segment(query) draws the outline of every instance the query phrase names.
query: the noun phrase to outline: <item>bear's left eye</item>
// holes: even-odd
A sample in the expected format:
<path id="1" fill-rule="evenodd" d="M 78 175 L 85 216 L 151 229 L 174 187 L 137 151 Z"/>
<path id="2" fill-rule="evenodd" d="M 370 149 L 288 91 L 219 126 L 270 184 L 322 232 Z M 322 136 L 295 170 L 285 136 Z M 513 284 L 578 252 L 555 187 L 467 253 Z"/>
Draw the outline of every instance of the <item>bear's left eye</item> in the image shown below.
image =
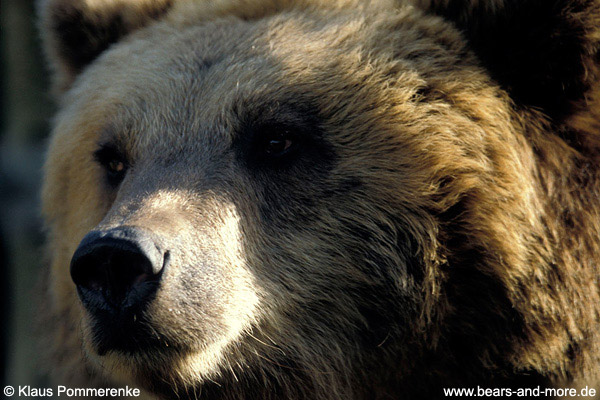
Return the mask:
<path id="1" fill-rule="evenodd" d="M 324 163 L 329 163 L 332 154 L 330 146 L 324 139 L 324 132 L 321 126 L 321 120 L 308 111 L 303 111 L 300 115 L 298 111 L 280 107 L 272 107 L 258 115 L 252 114 L 242 115 L 235 139 L 231 144 L 237 158 L 250 171 L 262 174 L 281 173 L 287 173 L 294 168 L 298 168 L 295 172 L 319 171 Z"/>
<path id="2" fill-rule="evenodd" d="M 279 169 L 291 166 L 297 160 L 300 153 L 299 149 L 305 149 L 306 141 L 305 135 L 303 135 L 296 129 L 287 125 L 271 124 L 261 124 L 261 125 L 251 128 L 245 136 L 241 146 L 243 158 L 247 163 L 247 165 L 258 168 L 272 168 Z"/>
<path id="3" fill-rule="evenodd" d="M 99 164 L 104 168 L 106 175 L 106 179 L 110 186 L 115 187 L 119 185 L 124 178 L 128 168 L 128 165 L 125 158 L 117 148 L 111 145 L 103 145 L 94 153 L 94 157 Z"/>
<path id="4" fill-rule="evenodd" d="M 294 138 L 289 130 L 284 130 L 281 132 L 267 132 L 262 139 L 262 143 L 258 145 L 264 154 L 264 155 L 274 157 L 282 156 L 292 149 L 295 143 Z"/>

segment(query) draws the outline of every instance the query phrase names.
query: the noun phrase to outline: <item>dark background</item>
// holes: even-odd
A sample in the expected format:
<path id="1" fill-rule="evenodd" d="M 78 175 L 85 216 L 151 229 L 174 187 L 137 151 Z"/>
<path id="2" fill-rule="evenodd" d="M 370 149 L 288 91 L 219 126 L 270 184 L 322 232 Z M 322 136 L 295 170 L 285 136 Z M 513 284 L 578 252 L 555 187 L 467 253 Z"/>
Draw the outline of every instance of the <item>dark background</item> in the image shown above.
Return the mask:
<path id="1" fill-rule="evenodd" d="M 53 103 L 48 91 L 48 76 L 41 53 L 34 9 L 34 0 L 0 0 L 0 367 L 0 390 L 6 385 L 28 385 L 37 386 L 41 385 L 37 366 L 39 350 L 34 337 L 36 293 L 40 289 L 39 280 L 40 272 L 44 265 L 43 248 L 43 235 L 41 226 L 39 194 L 44 150 L 49 131 L 49 121 L 53 112 Z"/>

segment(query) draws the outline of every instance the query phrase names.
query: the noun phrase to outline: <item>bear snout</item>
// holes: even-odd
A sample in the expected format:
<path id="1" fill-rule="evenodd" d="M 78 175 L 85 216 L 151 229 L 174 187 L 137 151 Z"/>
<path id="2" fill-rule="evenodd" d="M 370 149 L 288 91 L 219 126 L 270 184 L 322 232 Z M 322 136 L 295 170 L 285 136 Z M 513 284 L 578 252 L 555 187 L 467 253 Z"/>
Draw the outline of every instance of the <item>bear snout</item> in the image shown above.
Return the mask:
<path id="1" fill-rule="evenodd" d="M 103 231 L 91 231 L 85 236 L 72 257 L 70 268 L 71 277 L 77 288 L 78 295 L 86 309 L 94 316 L 108 313 L 117 316 L 139 312 L 150 302 L 160 284 L 162 274 L 169 253 L 159 248 L 155 236 L 148 231 L 135 227 L 125 226 Z"/>

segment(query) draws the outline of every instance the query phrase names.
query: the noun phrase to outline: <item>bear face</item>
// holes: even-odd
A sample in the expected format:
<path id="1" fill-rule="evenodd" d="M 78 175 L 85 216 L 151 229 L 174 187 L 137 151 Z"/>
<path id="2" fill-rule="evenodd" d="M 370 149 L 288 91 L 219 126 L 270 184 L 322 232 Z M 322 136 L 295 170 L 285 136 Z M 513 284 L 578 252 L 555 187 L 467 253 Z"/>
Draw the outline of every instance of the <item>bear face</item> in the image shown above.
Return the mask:
<path id="1" fill-rule="evenodd" d="M 586 24 L 598 16 L 596 3 L 555 2 L 564 24 L 579 24 L 564 41 L 580 45 L 576 54 L 563 60 L 569 67 L 548 62 L 547 94 L 512 69 L 513 65 L 494 67 L 497 56 L 477 41 L 486 33 L 475 20 L 479 13 L 494 15 L 491 5 L 455 7 L 443 3 L 378 4 L 139 2 L 50 2 L 41 3 L 49 57 L 53 64 L 61 105 L 49 148 L 43 197 L 52 261 L 50 279 L 53 355 L 57 379 L 91 385 L 131 383 L 167 399 L 181 394 L 211 398 L 373 398 L 412 392 L 414 396 L 442 397 L 441 387 L 484 382 L 509 385 L 597 382 L 596 313 L 588 308 L 599 298 L 594 261 L 598 259 L 595 154 L 594 104 L 596 35 Z M 498 18 L 533 10 L 508 6 Z M 503 43 L 489 35 L 490 44 L 504 50 Z M 549 34 L 555 25 L 540 17 L 545 25 Z"/>

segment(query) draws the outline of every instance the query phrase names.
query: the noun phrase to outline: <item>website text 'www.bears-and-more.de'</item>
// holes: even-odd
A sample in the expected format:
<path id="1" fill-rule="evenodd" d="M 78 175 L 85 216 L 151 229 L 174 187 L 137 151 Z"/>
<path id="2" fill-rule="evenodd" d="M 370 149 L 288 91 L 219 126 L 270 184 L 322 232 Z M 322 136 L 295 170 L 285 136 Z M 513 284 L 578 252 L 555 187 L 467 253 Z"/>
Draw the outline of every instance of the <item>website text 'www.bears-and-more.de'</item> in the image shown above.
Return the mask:
<path id="1" fill-rule="evenodd" d="M 553 398 L 559 398 L 563 397 L 568 398 L 574 397 L 593 398 L 597 395 L 598 391 L 594 388 L 587 387 L 581 388 L 548 388 L 539 386 L 531 388 L 493 388 L 476 386 L 469 388 L 444 388 L 443 393 L 445 397 L 526 397 Z"/>

